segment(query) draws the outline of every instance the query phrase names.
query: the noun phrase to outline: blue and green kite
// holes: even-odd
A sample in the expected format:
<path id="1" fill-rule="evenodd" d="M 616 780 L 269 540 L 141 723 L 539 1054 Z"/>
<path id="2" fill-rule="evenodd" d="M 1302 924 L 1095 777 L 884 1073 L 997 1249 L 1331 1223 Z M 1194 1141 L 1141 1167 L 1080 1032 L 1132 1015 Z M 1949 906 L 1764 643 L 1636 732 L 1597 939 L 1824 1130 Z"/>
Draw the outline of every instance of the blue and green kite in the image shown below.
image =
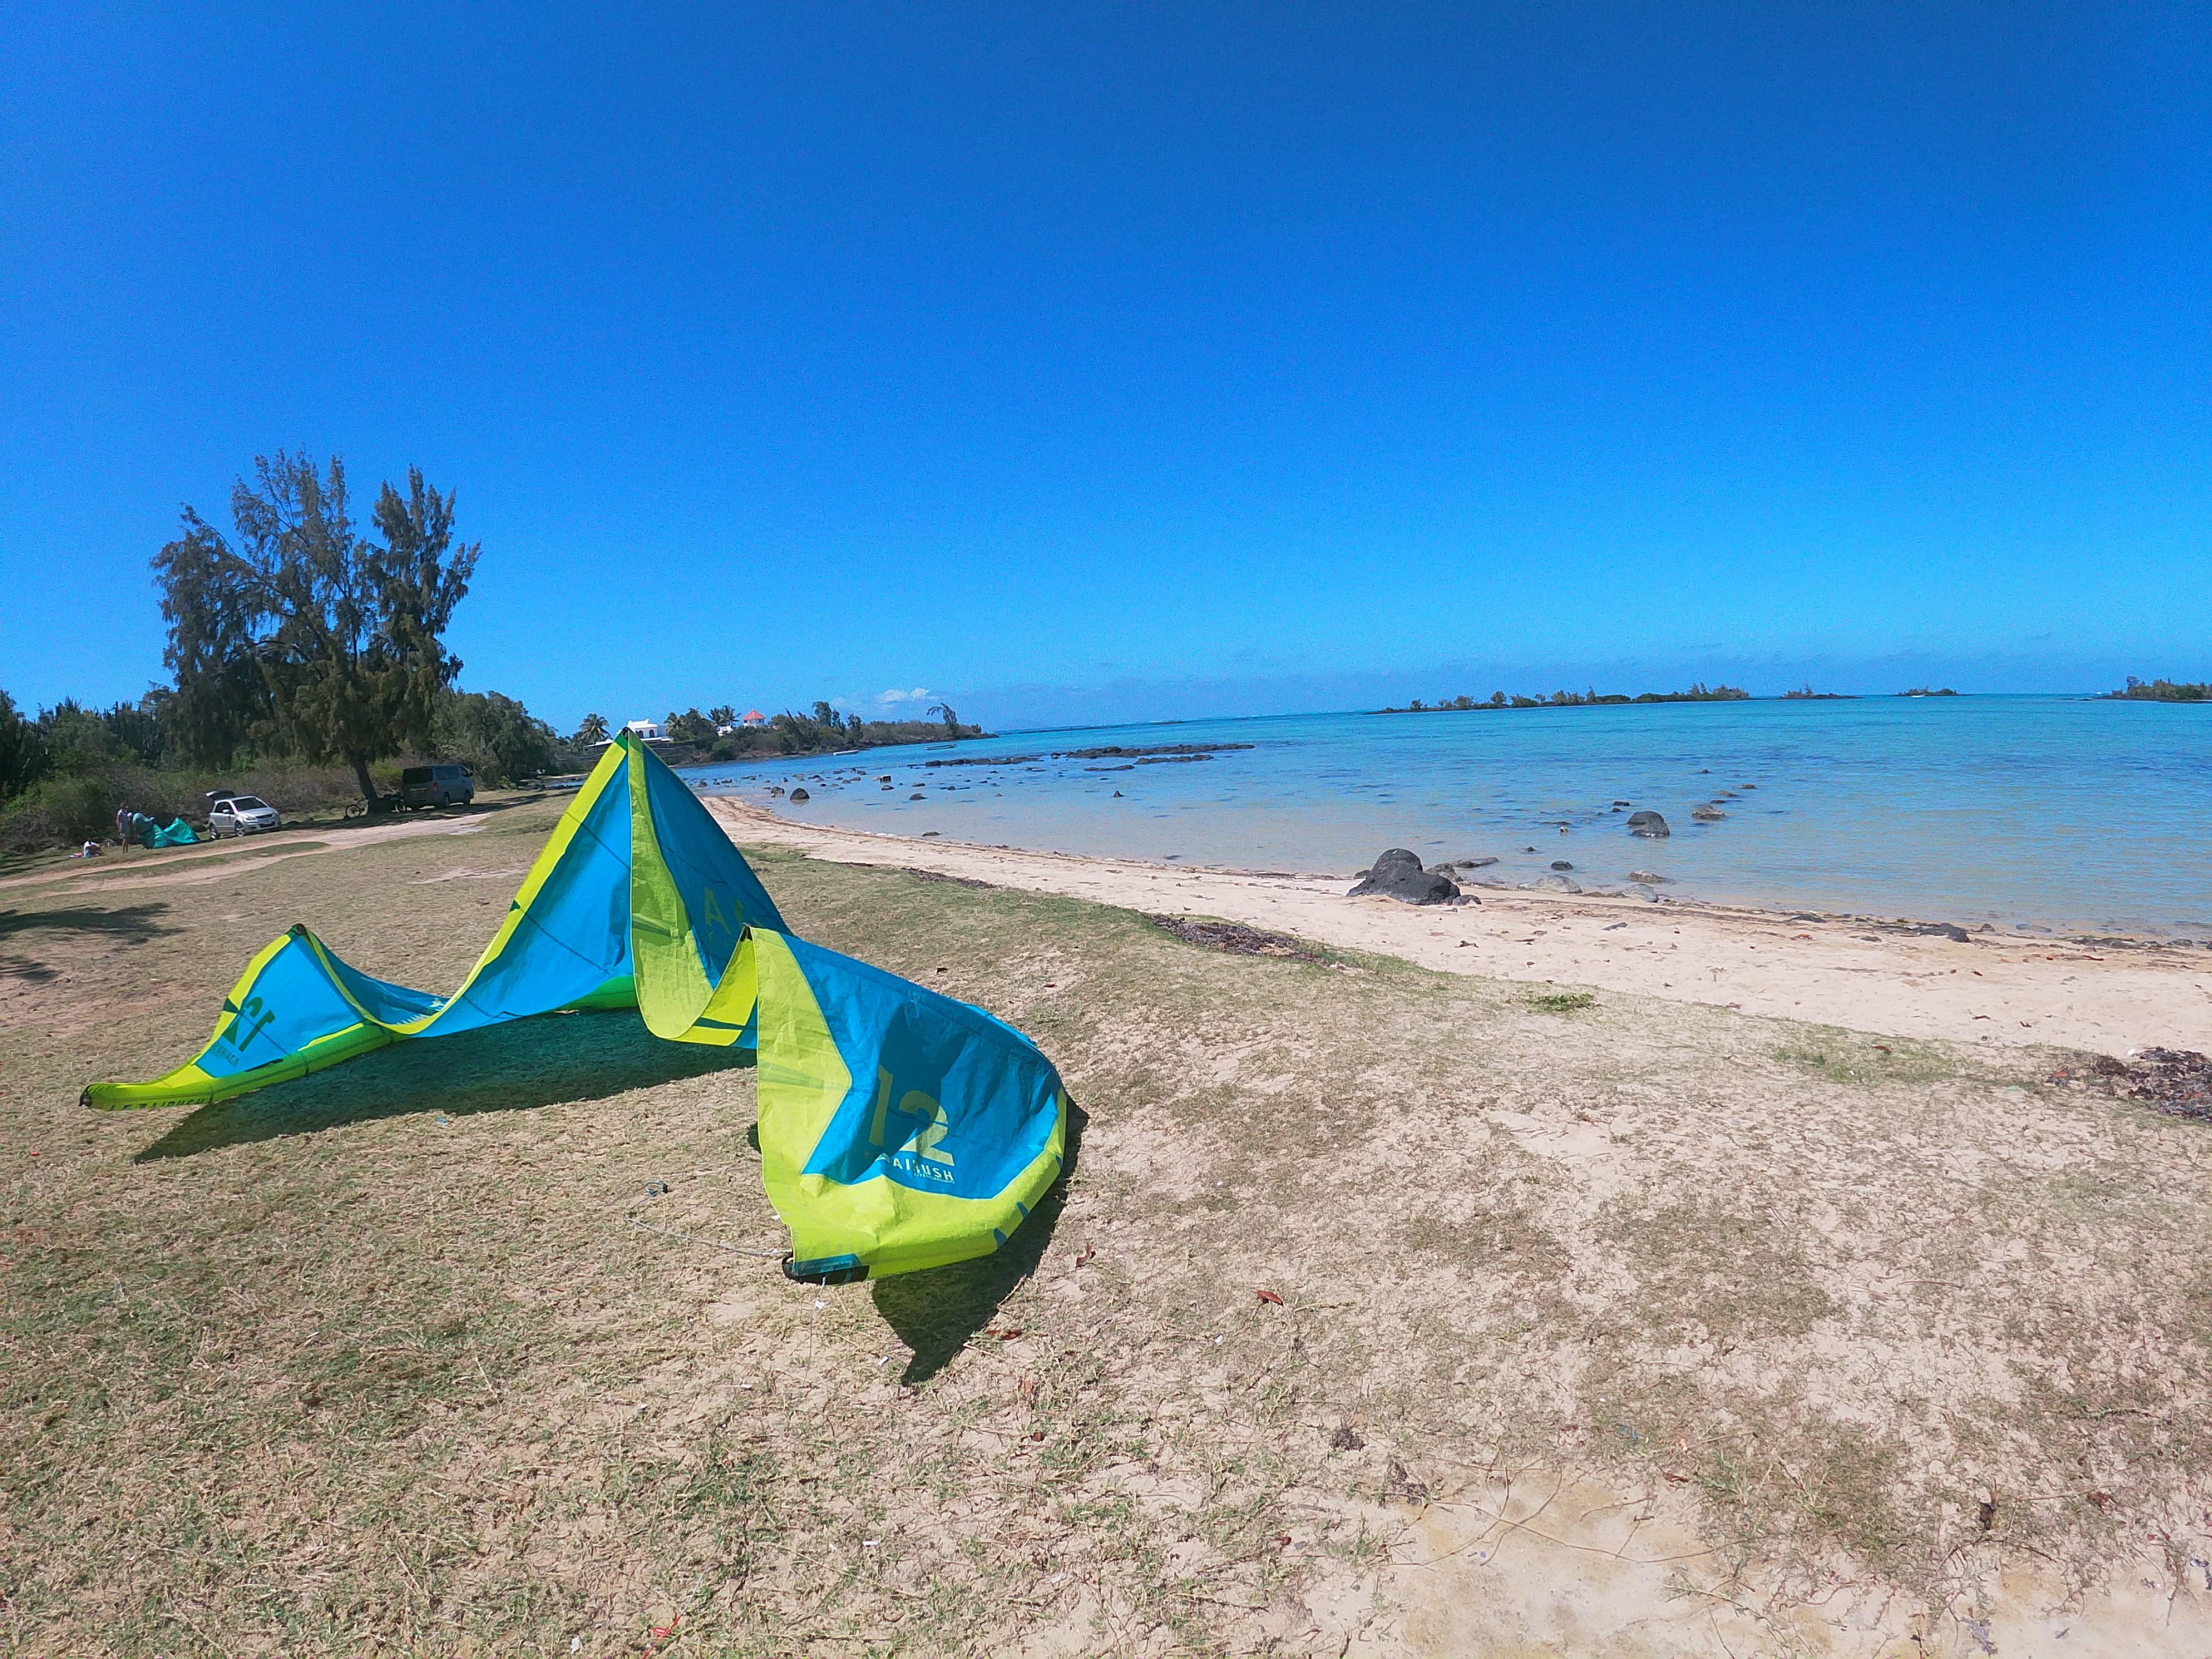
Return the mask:
<path id="1" fill-rule="evenodd" d="M 192 1061 L 154 1083 L 94 1083 L 82 1100 L 101 1109 L 210 1103 L 313 1072 L 398 1041 L 434 1037 L 556 1011 L 635 1007 L 654 1035 L 668 1040 L 758 1050 L 758 1134 L 766 1193 L 791 1233 L 793 1277 L 884 1275 L 985 1255 L 1003 1243 L 1059 1175 L 1067 1103 L 1055 1068 L 1024 1035 L 986 1012 L 793 936 L 749 865 L 690 790 L 639 740 L 626 733 L 609 746 L 526 877 L 495 937 L 457 991 L 444 999 L 362 975 L 300 925 L 260 951 L 228 998 L 212 1039 Z"/>

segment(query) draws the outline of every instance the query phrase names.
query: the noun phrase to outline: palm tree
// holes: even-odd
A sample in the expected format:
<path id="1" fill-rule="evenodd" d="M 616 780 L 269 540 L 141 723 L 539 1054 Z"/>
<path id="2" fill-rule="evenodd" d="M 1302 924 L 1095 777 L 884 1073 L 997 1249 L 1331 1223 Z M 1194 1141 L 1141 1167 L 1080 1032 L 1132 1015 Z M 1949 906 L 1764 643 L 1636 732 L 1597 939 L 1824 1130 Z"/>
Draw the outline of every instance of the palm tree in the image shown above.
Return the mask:
<path id="1" fill-rule="evenodd" d="M 597 713 L 586 714 L 573 740 L 577 746 L 591 746 L 605 742 L 609 736 L 609 726 L 604 716 Z"/>

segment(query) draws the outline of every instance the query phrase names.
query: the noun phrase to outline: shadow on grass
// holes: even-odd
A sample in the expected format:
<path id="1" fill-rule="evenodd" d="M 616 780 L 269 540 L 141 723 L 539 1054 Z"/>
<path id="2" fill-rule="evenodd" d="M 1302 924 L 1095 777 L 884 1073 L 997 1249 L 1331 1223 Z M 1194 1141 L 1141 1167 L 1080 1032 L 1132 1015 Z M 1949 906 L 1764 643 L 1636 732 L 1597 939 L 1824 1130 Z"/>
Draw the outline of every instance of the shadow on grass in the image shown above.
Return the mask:
<path id="1" fill-rule="evenodd" d="M 990 1255 L 942 1267 L 875 1281 L 872 1298 L 879 1314 L 914 1352 L 900 1380 L 912 1387 L 933 1378 L 994 1316 L 1012 1289 L 1036 1271 L 1050 1244 L 1064 1206 L 1066 1191 L 1077 1166 L 1087 1115 L 1070 1101 L 1061 1174 L 1003 1248 Z"/>
<path id="2" fill-rule="evenodd" d="M 0 939 L 30 931 L 89 933 L 113 936 L 128 944 L 141 944 L 181 931 L 155 920 L 167 910 L 167 903 L 154 902 L 119 907 L 81 904 L 43 909 L 0 911 Z"/>
<path id="3" fill-rule="evenodd" d="M 117 908 L 80 905 L 35 910 L 0 910 L 0 942 L 17 934 L 40 932 L 109 936 L 127 945 L 142 945 L 182 930 L 163 925 L 155 919 L 168 908 L 159 902 Z M 0 976 L 43 986 L 58 978 L 60 970 L 38 957 L 0 951 Z"/>
<path id="4" fill-rule="evenodd" d="M 753 1051 L 667 1042 L 653 1037 L 632 1010 L 543 1015 L 448 1036 L 396 1042 L 352 1062 L 193 1111 L 136 1157 L 137 1163 L 188 1156 L 226 1146 L 431 1110 L 457 1116 L 611 1097 L 625 1091 L 754 1064 Z"/>

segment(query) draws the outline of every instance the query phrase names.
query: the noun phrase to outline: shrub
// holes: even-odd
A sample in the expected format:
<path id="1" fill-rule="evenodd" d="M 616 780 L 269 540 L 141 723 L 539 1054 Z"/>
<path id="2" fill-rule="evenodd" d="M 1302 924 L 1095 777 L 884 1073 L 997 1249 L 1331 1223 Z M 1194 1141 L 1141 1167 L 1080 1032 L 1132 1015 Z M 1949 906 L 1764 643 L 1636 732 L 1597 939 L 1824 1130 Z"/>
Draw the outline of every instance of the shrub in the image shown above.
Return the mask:
<path id="1" fill-rule="evenodd" d="M 21 853 L 112 836 L 117 802 L 108 781 L 102 776 L 77 775 L 47 778 L 32 787 L 0 814 L 0 852 Z"/>

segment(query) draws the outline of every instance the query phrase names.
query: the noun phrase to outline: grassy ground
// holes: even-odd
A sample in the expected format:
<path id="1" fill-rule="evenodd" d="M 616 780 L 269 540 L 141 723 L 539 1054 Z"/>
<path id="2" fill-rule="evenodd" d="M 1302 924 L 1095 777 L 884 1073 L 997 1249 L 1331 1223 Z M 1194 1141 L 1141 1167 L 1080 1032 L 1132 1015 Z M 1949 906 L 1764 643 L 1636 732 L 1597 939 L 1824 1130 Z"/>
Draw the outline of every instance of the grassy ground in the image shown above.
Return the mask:
<path id="1" fill-rule="evenodd" d="M 750 1149 L 751 1073 L 719 1053 L 653 1042 L 628 1015 L 571 1015 L 409 1047 L 221 1108 L 106 1116 L 76 1106 L 87 1079 L 156 1075 L 195 1051 L 246 957 L 296 919 L 368 971 L 442 989 L 474 959 L 559 805 L 516 805 L 471 835 L 363 845 L 167 889 L 0 890 L 0 1640 L 19 1653 L 823 1653 L 1340 1651 L 1391 1629 L 1391 1555 L 1413 1516 L 1528 1465 L 1694 1494 L 1714 1553 L 1685 1567 L 1678 1590 L 1778 1612 L 1855 1584 L 1955 1611 L 2017 1559 L 2087 1584 L 2121 1548 L 2162 1534 L 2177 1574 L 2203 1550 L 2207 1132 L 2041 1083 L 2054 1057 L 1940 1048 L 1609 995 L 1581 1000 L 1387 963 L 1221 955 L 1099 907 L 763 854 L 762 875 L 800 932 L 1004 1014 L 1058 1060 L 1085 1119 L 1069 1181 L 998 1257 L 952 1270 L 824 1291 L 787 1285 Z"/>

